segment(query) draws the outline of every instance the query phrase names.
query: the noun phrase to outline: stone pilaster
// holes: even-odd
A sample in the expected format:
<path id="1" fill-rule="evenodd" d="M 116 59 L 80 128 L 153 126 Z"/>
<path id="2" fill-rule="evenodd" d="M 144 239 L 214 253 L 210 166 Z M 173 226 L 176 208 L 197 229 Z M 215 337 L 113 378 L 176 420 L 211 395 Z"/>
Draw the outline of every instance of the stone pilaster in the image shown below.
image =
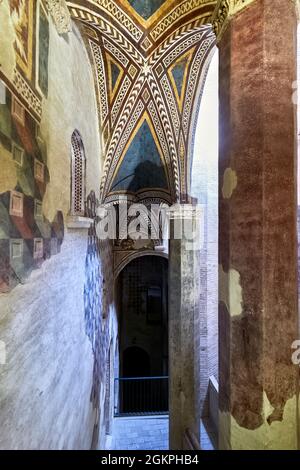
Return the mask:
<path id="1" fill-rule="evenodd" d="M 292 101 L 293 83 L 296 79 L 296 20 L 295 5 L 292 1 L 272 0 L 257 0 L 231 17 L 220 39 L 220 204 L 219 265 L 220 273 L 219 296 L 220 360 L 220 449 L 298 449 L 298 368 L 291 363 L 292 342 L 299 337 L 297 302 L 296 169 L 296 111 Z"/>
<path id="2" fill-rule="evenodd" d="M 200 357 L 199 288 L 200 280 L 199 245 L 193 245 L 184 233 L 182 237 L 174 238 L 174 228 L 181 224 L 187 226 L 199 220 L 199 214 L 196 209 L 182 205 L 170 214 L 169 274 L 169 401 L 170 423 L 170 449 L 175 450 L 184 449 L 184 432 L 189 429 L 200 441 Z"/>

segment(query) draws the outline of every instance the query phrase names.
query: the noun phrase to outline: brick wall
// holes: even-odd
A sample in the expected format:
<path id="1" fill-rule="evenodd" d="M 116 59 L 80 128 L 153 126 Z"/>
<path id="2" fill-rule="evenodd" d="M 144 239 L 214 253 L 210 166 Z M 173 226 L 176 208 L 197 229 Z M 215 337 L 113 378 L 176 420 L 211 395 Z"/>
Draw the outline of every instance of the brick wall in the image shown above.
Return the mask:
<path id="1" fill-rule="evenodd" d="M 200 303 L 200 394 L 203 415 L 208 415 L 208 402 L 207 397 L 209 378 L 212 374 L 218 379 L 218 137 L 218 72 L 218 58 L 216 53 L 209 70 L 203 94 L 195 140 L 195 146 L 192 170 L 192 196 L 198 199 L 198 203 L 202 205 L 204 212 L 204 244 L 200 254 L 200 282 L 201 286 Z"/>

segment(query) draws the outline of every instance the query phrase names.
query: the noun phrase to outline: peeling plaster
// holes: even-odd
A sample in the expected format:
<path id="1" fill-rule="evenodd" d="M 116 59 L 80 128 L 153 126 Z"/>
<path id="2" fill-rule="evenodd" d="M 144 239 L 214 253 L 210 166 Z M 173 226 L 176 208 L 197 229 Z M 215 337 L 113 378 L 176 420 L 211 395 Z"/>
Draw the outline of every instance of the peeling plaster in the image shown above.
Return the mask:
<path id="1" fill-rule="evenodd" d="M 273 421 L 270 425 L 267 418 L 273 413 L 274 409 L 264 391 L 263 400 L 263 410 L 262 410 L 264 421 L 262 425 L 255 430 L 250 430 L 239 426 L 235 418 L 226 412 L 219 412 L 219 450 L 298 450 L 297 427 L 298 406 L 296 395 L 286 402 L 281 420 Z"/>
<path id="2" fill-rule="evenodd" d="M 224 302 L 231 317 L 237 316 L 241 315 L 243 310 L 242 306 L 243 302 L 242 288 L 240 282 L 240 276 L 239 272 L 231 268 L 228 273 L 224 272 L 222 265 L 219 265 L 219 298 L 220 302 Z"/>
<path id="3" fill-rule="evenodd" d="M 222 194 L 224 199 L 230 199 L 233 193 L 237 186 L 237 176 L 235 171 L 230 168 L 227 168 L 224 173 L 223 180 Z"/>

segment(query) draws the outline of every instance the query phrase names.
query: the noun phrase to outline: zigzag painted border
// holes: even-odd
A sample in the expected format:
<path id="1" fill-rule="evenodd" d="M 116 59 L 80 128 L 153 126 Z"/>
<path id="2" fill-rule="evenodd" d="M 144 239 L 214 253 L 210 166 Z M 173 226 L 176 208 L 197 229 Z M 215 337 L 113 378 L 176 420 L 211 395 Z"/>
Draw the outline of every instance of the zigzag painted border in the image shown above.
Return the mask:
<path id="1" fill-rule="evenodd" d="M 112 54 L 117 61 L 121 63 L 124 67 L 125 68 L 127 67 L 129 63 L 129 59 L 127 59 L 123 53 L 112 43 L 107 39 L 108 38 L 103 37 L 103 43 L 105 50 L 106 50 Z"/>
<path id="2" fill-rule="evenodd" d="M 90 4 L 106 13 L 115 21 L 119 24 L 121 28 L 125 30 L 132 38 L 134 40 L 138 42 L 143 35 L 143 31 L 139 28 L 125 12 L 124 10 L 120 8 L 114 1 L 110 0 L 89 0 Z M 71 12 L 78 10 L 85 11 L 91 15 L 95 13 L 90 9 L 86 8 L 79 4 L 73 2 L 67 1 L 67 4 L 71 10 Z"/>
<path id="3" fill-rule="evenodd" d="M 111 165 L 107 166 L 107 164 L 104 172 L 102 185 L 104 190 L 104 195 L 108 192 L 111 184 L 115 169 L 118 163 L 118 160 L 122 153 L 123 149 L 124 149 L 129 138 L 133 131 L 136 124 L 140 118 L 144 110 L 144 105 L 142 101 L 143 100 L 139 100 L 135 109 L 129 121 L 125 130 L 122 135 L 115 157 Z"/>
<path id="4" fill-rule="evenodd" d="M 125 51 L 131 58 L 136 64 L 142 65 L 144 60 L 141 54 L 131 42 L 126 39 L 126 37 L 111 24 L 98 14 L 94 13 L 93 14 L 88 10 L 82 7 L 78 7 L 74 8 L 72 6 L 71 11 L 71 16 L 75 19 L 79 20 L 91 25 L 112 40 L 114 44 L 119 46 L 120 49 Z"/>
<path id="5" fill-rule="evenodd" d="M 171 114 L 171 121 L 173 125 L 174 130 L 176 139 L 176 143 L 178 140 L 180 128 L 180 123 L 177 106 L 173 90 L 171 86 L 168 78 L 166 74 L 164 74 L 161 79 L 160 82 L 162 86 L 162 90 L 164 91 L 165 99 L 169 106 Z"/>
<path id="6" fill-rule="evenodd" d="M 211 16 L 214 10 L 215 6 L 217 2 L 216 1 L 207 2 L 207 0 L 185 0 L 179 5 L 175 6 L 173 10 L 162 19 L 152 30 L 150 34 L 154 41 L 157 41 L 176 21 L 191 13 L 200 7 L 201 5 L 206 7 L 211 5 L 211 11 L 207 13 L 203 14 L 203 18 L 208 20 Z"/>
<path id="7" fill-rule="evenodd" d="M 169 177 L 169 184 L 172 195 L 176 194 L 179 190 L 179 182 L 174 173 L 174 178 L 172 178 L 172 172 L 173 162 L 171 161 L 165 135 L 154 103 L 155 102 L 151 101 L 148 106 L 149 113 L 153 122 L 154 126 L 156 130 L 157 136 L 160 142 L 161 147 L 164 153 L 165 157 L 166 164 Z"/>
<path id="8" fill-rule="evenodd" d="M 100 46 L 89 38 L 89 42 L 94 62 L 95 70 L 97 75 L 98 87 L 98 92 L 100 99 L 100 110 L 101 124 L 103 124 L 108 115 L 108 98 L 106 86 L 106 77 L 104 65 L 103 58 Z"/>
<path id="9" fill-rule="evenodd" d="M 96 72 L 98 92 L 100 97 L 102 125 L 110 123 L 111 135 L 106 147 L 106 155 L 101 189 L 102 199 L 105 199 L 117 166 L 124 150 L 131 138 L 142 112 L 147 111 L 153 124 L 155 132 L 163 153 L 168 173 L 170 189 L 174 200 L 178 200 L 180 193 L 186 192 L 186 166 L 184 161 L 187 155 L 192 106 L 195 98 L 202 65 L 207 53 L 215 41 L 215 37 L 211 25 L 201 25 L 208 16 L 198 17 L 182 25 L 174 32 L 170 33 L 162 43 L 157 45 L 155 50 L 149 49 L 149 53 L 137 47 L 137 40 L 127 31 L 123 34 L 115 23 L 105 16 L 101 16 L 101 7 L 99 13 L 81 6 L 75 6 L 71 2 L 71 13 L 73 17 L 90 26 L 98 33 L 101 45 L 89 38 Z M 188 82 L 183 99 L 184 103 L 183 111 L 177 105 L 173 85 L 166 74 L 169 67 L 184 54 L 199 44 L 200 44 L 190 66 L 190 70 Z M 109 109 L 105 58 L 101 56 L 105 49 L 124 67 L 125 72 L 111 107 Z M 179 6 L 186 5 L 187 8 L 201 4 L 202 0 L 184 0 Z M 89 2 L 95 6 L 112 4 L 111 0 L 97 0 Z M 149 97 L 142 93 L 146 82 L 148 85 Z M 135 67 L 135 73 L 129 74 L 131 67 Z M 145 38 L 144 34 L 141 39 Z"/>
<path id="10" fill-rule="evenodd" d="M 116 98 L 111 112 L 111 117 L 112 125 L 114 125 L 122 105 L 124 99 L 129 89 L 130 89 L 131 83 L 130 79 L 126 76 L 120 89 L 119 93 Z"/>
<path id="11" fill-rule="evenodd" d="M 131 113 L 132 113 L 138 98 L 141 88 L 143 84 L 143 75 L 140 75 L 137 80 L 130 94 L 124 107 L 123 112 L 118 121 L 111 140 L 107 155 L 104 168 L 104 174 L 108 175 L 107 174 L 115 153 L 123 132 L 126 126 Z"/>
<path id="12" fill-rule="evenodd" d="M 203 41 L 200 45 L 197 51 L 191 67 L 190 77 L 189 84 L 185 98 L 185 102 L 184 107 L 182 118 L 182 126 L 185 138 L 187 139 L 190 125 L 190 121 L 191 111 L 196 90 L 200 76 L 199 71 L 201 71 L 204 62 L 206 58 L 208 53 L 213 46 L 215 42 L 215 37 L 212 33 L 212 35 Z"/>
<path id="13" fill-rule="evenodd" d="M 206 30 L 211 30 L 211 26 L 207 25 L 202 27 L 198 20 L 194 21 L 187 23 L 181 27 L 175 32 L 171 33 L 165 40 L 165 41 L 156 48 L 152 53 L 149 60 L 149 63 L 153 64 L 158 62 L 162 56 L 166 53 L 170 51 L 170 49 L 184 39 L 200 31 L 204 32 Z"/>
<path id="14" fill-rule="evenodd" d="M 167 68 L 180 56 L 193 46 L 198 42 L 200 42 L 206 35 L 209 29 L 211 32 L 211 28 L 208 28 L 203 31 L 204 30 L 199 30 L 195 33 L 190 34 L 188 38 L 183 41 L 179 42 L 179 44 L 173 49 L 172 49 L 170 53 L 166 55 L 163 59 L 164 66 Z"/>

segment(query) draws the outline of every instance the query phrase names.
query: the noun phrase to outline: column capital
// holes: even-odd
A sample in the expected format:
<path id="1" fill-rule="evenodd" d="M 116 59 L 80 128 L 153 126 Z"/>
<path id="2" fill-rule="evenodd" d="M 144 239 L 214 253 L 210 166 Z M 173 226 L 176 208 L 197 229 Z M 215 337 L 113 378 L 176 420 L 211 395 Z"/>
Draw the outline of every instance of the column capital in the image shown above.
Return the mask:
<path id="1" fill-rule="evenodd" d="M 226 27 L 231 17 L 243 9 L 251 4 L 257 0 L 218 0 L 215 10 L 212 17 L 212 22 L 215 33 L 219 40 L 222 34 Z M 293 0 L 298 2 L 300 0 Z"/>
<path id="2" fill-rule="evenodd" d="M 71 25 L 71 17 L 65 0 L 46 0 L 47 7 L 52 17 L 54 23 L 56 27 L 58 34 L 64 34 L 68 33 L 72 30 Z"/>

